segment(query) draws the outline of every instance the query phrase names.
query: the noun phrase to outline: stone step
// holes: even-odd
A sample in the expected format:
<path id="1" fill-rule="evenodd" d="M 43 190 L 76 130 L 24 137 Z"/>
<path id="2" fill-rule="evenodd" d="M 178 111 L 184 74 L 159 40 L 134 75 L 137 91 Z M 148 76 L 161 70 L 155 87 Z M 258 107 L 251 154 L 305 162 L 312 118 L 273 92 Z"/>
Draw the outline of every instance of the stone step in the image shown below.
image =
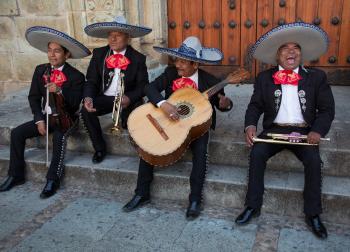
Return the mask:
<path id="1" fill-rule="evenodd" d="M 90 154 L 68 151 L 66 157 L 66 169 L 63 187 L 80 187 L 87 190 L 106 190 L 126 195 L 132 196 L 136 183 L 138 164 L 138 158 L 124 156 L 108 155 L 102 163 L 95 165 L 91 163 Z M 295 216 L 303 216 L 302 209 L 303 174 L 298 172 L 288 172 L 274 171 L 268 169 L 265 176 L 265 193 L 263 211 L 284 215 Z M 243 168 L 221 165 L 209 165 L 204 192 L 204 204 L 225 207 L 242 208 L 246 190 L 247 169 Z M 189 175 L 191 167 L 191 162 L 180 162 L 170 167 L 156 170 L 152 191 L 153 198 L 187 201 L 189 189 Z M 323 193 L 324 219 L 330 221 L 350 224 L 350 179 L 331 176 L 323 176 Z M 27 179 L 37 182 L 44 182 L 46 172 L 44 151 L 36 148 L 29 148 L 25 153 L 27 164 Z M 0 177 L 6 176 L 9 160 L 9 146 L 0 146 Z"/>
<path id="2" fill-rule="evenodd" d="M 217 164 L 244 167 L 248 167 L 248 162 L 250 150 L 243 141 L 228 139 L 216 134 L 212 134 L 209 146 L 209 160 L 211 164 Z M 324 164 L 324 174 L 333 176 L 350 177 L 350 149 L 343 149 L 333 148 L 328 145 L 323 144 L 320 149 L 321 157 Z M 111 124 L 105 116 L 101 121 L 104 126 L 104 138 L 107 143 L 108 153 L 113 155 L 134 156 L 138 156 L 130 141 L 129 136 L 127 132 L 123 132 L 121 136 L 115 136 L 109 133 L 108 129 L 110 128 Z M 273 157 L 268 162 L 268 167 L 273 170 L 286 172 L 293 171 L 303 172 L 303 164 L 290 152 L 286 150 Z M 92 154 L 94 151 L 87 133 L 86 134 L 81 127 L 68 140 L 67 149 L 71 151 L 86 152 Z M 27 140 L 27 147 L 45 149 L 46 140 L 44 136 Z M 0 126 L 0 144 L 10 145 L 10 128 Z M 191 161 L 191 152 L 189 150 L 183 158 L 184 161 Z M 49 142 L 50 150 L 52 147 L 51 138 Z"/>

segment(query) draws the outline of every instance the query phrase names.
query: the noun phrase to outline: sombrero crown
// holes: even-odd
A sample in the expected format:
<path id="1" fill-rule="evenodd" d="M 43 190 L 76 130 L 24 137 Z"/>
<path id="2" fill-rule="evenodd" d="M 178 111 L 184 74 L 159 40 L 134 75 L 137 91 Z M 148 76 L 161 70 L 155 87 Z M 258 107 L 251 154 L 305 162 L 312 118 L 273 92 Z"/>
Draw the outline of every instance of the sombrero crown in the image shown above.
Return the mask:
<path id="1" fill-rule="evenodd" d="M 250 51 L 250 55 L 259 60 L 265 63 L 270 64 L 277 64 L 276 59 L 276 54 L 278 49 L 283 45 L 287 43 L 295 43 L 301 46 L 302 56 L 303 61 L 307 61 L 314 60 L 318 58 L 327 51 L 329 42 L 328 36 L 325 31 L 318 27 L 312 24 L 300 22 L 296 22 L 276 27 L 260 37 Z"/>
<path id="2" fill-rule="evenodd" d="M 81 43 L 72 37 L 60 31 L 56 30 L 52 28 L 41 26 L 35 26 L 27 29 L 25 35 L 26 39 L 30 45 L 39 50 L 44 52 L 48 52 L 48 45 L 51 41 L 59 44 L 67 49 L 71 54 L 71 58 L 77 59 L 85 57 L 91 54 L 90 50 Z"/>
<path id="3" fill-rule="evenodd" d="M 153 47 L 155 51 L 175 57 L 206 64 L 218 64 L 223 58 L 223 54 L 219 49 L 215 48 L 206 48 L 202 46 L 198 38 L 194 36 L 190 36 L 185 39 L 179 48 L 171 48 Z"/>
<path id="4" fill-rule="evenodd" d="M 144 36 L 152 31 L 152 29 L 147 27 L 128 24 L 124 16 L 117 16 L 114 20 L 113 22 L 100 22 L 89 25 L 84 28 L 85 33 L 90 36 L 98 38 L 106 38 L 108 37 L 108 33 L 113 31 L 117 31 L 129 34 L 130 37 L 133 38 L 140 37 Z"/>

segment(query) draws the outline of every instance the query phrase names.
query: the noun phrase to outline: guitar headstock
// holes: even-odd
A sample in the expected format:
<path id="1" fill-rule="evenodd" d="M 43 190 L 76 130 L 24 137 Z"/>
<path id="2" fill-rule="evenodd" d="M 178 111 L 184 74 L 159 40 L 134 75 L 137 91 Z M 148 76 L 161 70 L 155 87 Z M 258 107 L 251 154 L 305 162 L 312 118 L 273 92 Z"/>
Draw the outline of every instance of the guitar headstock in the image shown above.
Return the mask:
<path id="1" fill-rule="evenodd" d="M 246 69 L 242 68 L 238 68 L 238 69 L 231 73 L 229 73 L 225 80 L 226 82 L 234 84 L 236 83 L 240 83 L 240 82 L 249 78 L 250 78 L 250 74 Z"/>

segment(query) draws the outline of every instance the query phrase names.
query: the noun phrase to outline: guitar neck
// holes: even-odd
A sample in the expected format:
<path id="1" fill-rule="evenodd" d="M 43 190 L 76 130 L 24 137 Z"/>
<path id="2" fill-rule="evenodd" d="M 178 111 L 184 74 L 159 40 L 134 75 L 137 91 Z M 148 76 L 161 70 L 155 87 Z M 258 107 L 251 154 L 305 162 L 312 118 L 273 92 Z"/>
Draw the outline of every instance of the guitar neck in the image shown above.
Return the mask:
<path id="1" fill-rule="evenodd" d="M 227 85 L 227 84 L 238 83 L 245 79 L 246 79 L 251 75 L 245 69 L 241 68 L 231 73 L 222 81 L 218 83 L 204 92 L 203 94 L 207 96 L 208 100 L 209 99 L 214 95 L 217 93 Z"/>
<path id="2" fill-rule="evenodd" d="M 217 93 L 227 85 L 230 84 L 226 79 L 218 83 L 204 92 L 204 94 L 208 96 L 208 100 L 209 99 L 214 95 Z"/>

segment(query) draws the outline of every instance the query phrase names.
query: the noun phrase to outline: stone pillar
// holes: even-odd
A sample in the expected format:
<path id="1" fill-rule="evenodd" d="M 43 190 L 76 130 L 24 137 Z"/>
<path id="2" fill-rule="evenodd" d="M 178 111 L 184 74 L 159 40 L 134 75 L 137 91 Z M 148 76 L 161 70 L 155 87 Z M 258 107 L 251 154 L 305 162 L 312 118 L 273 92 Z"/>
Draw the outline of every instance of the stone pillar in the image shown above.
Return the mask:
<path id="1" fill-rule="evenodd" d="M 167 9 L 166 1 L 162 0 L 126 0 L 125 3 L 126 16 L 130 23 L 135 24 L 146 26 L 152 28 L 152 32 L 149 34 L 139 39 L 133 39 L 132 45 L 146 55 L 147 55 L 147 62 L 150 81 L 159 75 L 162 70 L 164 69 L 164 65 L 160 64 L 161 55 L 155 52 L 152 47 L 155 46 L 165 46 L 167 38 L 167 14 L 166 7 Z"/>

